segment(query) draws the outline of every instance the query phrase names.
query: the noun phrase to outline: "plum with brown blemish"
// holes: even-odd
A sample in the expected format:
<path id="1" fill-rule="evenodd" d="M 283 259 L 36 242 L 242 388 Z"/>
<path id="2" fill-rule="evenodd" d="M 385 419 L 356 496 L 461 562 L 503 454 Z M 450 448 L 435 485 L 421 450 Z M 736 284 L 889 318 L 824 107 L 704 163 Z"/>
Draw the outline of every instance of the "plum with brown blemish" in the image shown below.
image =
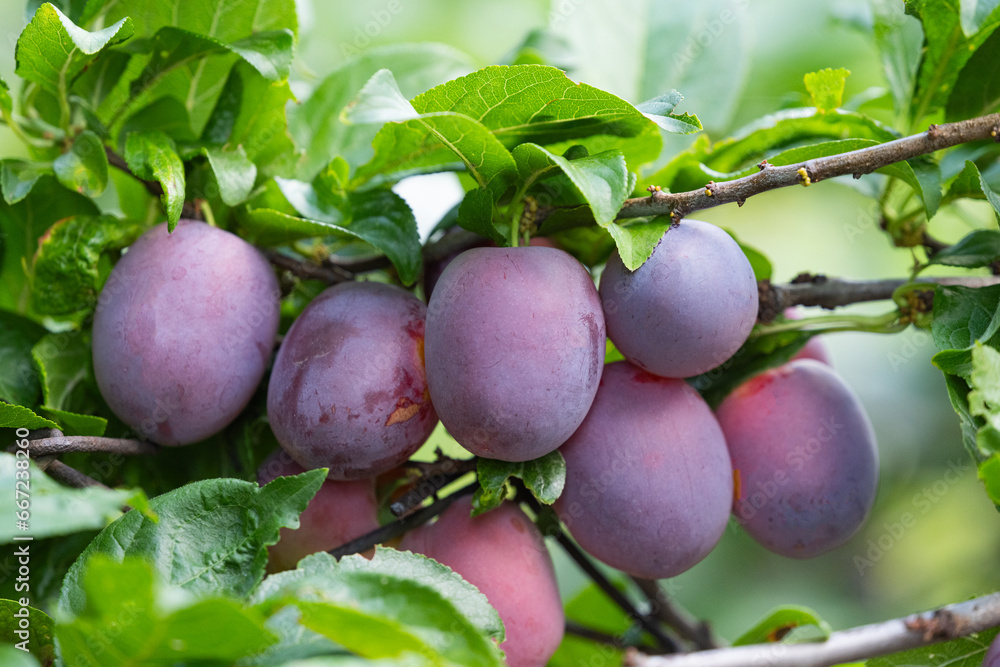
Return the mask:
<path id="1" fill-rule="evenodd" d="M 322 485 L 300 516 L 300 525 L 298 529 L 281 528 L 279 542 L 269 547 L 268 571 L 275 572 L 293 569 L 303 557 L 321 551 L 330 551 L 378 528 L 376 491 L 373 479 L 343 481 L 327 479 Z M 284 450 L 278 449 L 262 463 L 257 472 L 258 483 L 262 486 L 279 477 L 297 475 L 305 472 Z"/>
<path id="2" fill-rule="evenodd" d="M 163 445 L 182 445 L 200 441 L 222 430 L 243 410 L 263 377 L 278 328 L 280 291 L 271 266 L 256 248 L 235 235 L 195 220 L 181 220 L 171 234 L 165 223 L 151 228 L 133 243 L 113 269 L 100 295 L 93 322 L 93 366 L 98 387 L 112 411 L 142 437 Z"/>
<path id="3" fill-rule="evenodd" d="M 728 521 L 733 492 L 732 466 L 721 429 L 710 409 L 700 395 L 684 381 L 658 377 L 623 361 L 606 365 L 595 401 L 582 425 L 560 449 L 566 463 L 565 491 L 555 504 L 555 510 L 582 548 L 608 565 L 642 578 L 657 579 L 679 575 L 704 558 L 721 538 Z"/>
<path id="4" fill-rule="evenodd" d="M 733 513 L 749 535 L 769 550 L 793 558 L 812 558 L 842 545 L 860 528 L 870 511 L 876 495 L 879 465 L 874 429 L 857 396 L 843 380 L 825 364 L 804 358 L 764 372 L 736 388 L 717 408 L 717 417 L 726 437 L 739 487 L 733 503 Z"/>
<path id="5" fill-rule="evenodd" d="M 558 448 L 582 422 L 593 400 L 603 368 L 606 337 L 604 319 L 596 289 L 587 270 L 573 257 L 558 249 L 543 247 L 475 248 L 460 255 L 443 272 L 428 306 L 426 352 L 428 381 L 434 406 L 445 427 L 462 446 L 478 456 L 509 461 L 522 461 L 538 458 Z"/>
<path id="6" fill-rule="evenodd" d="M 427 439 L 438 421 L 428 393 L 423 356 L 426 306 L 418 299 L 399 287 L 373 282 L 352 282 L 331 287 L 316 297 L 296 319 L 278 351 L 268 388 L 267 411 L 271 427 L 280 444 L 296 462 L 308 469 L 329 467 L 332 480 L 371 478 L 402 463 Z"/>
<path id="7" fill-rule="evenodd" d="M 443 512 L 437 522 L 406 533 L 399 548 L 422 554 L 449 567 L 479 589 L 497 611 L 505 626 L 506 640 L 499 646 L 505 653 L 507 667 L 543 667 L 559 646 L 564 633 L 564 613 L 555 578 L 554 568 L 540 531 L 516 505 L 506 503 L 497 509 L 471 518 L 471 500 L 464 497 Z"/>

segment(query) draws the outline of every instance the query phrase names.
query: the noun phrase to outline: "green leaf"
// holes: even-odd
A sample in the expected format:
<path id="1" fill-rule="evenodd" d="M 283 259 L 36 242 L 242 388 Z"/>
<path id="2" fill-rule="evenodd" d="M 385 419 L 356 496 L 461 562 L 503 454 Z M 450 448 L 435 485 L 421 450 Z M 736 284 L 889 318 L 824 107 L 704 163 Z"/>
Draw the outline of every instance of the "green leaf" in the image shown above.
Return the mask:
<path id="1" fill-rule="evenodd" d="M 53 627 L 53 620 L 43 611 L 26 605 L 22 606 L 19 601 L 2 599 L 0 603 L 0 644 L 5 644 L 26 646 L 32 656 L 44 665 L 51 665 L 55 659 L 55 651 Z M 27 640 L 14 633 L 22 620 L 27 622 Z M 12 664 L 3 659 L 2 653 L 0 659 L 4 665 Z"/>
<path id="2" fill-rule="evenodd" d="M 395 45 L 368 49 L 327 76 L 304 103 L 289 111 L 289 129 L 297 144 L 304 149 L 298 173 L 303 180 L 310 180 L 335 156 L 342 156 L 353 168 L 368 161 L 373 155 L 372 142 L 379 128 L 375 125 L 348 125 L 340 121 L 342 110 L 356 98 L 365 83 L 380 69 L 390 69 L 402 94 L 408 98 L 453 78 L 467 73 L 473 69 L 471 58 L 452 47 L 441 44 L 426 43 Z"/>
<path id="3" fill-rule="evenodd" d="M 246 200 L 253 188 L 258 170 L 248 157 L 242 145 L 233 150 L 225 150 L 214 148 L 206 148 L 202 149 L 207 158 L 218 183 L 221 197 L 224 203 L 229 206 L 235 206 Z"/>
<path id="4" fill-rule="evenodd" d="M 317 469 L 292 477 L 280 477 L 260 489 L 255 483 L 232 479 L 213 479 L 194 482 L 152 499 L 148 506 L 158 517 L 157 522 L 136 510 L 130 511 L 101 532 L 72 566 L 64 581 L 59 602 L 60 611 L 78 614 L 84 612 L 85 600 L 82 578 L 92 557 L 99 553 L 121 563 L 128 556 L 146 557 L 168 584 L 198 594 L 245 596 L 263 579 L 267 557 L 266 547 L 277 542 L 280 528 L 297 527 L 299 516 L 325 479 L 326 469 Z"/>
<path id="5" fill-rule="evenodd" d="M 98 391 L 93 375 L 90 341 L 84 333 L 71 331 L 46 335 L 34 346 L 31 353 L 40 374 L 44 401 L 39 411 L 58 422 L 65 435 L 80 435 L 103 436 L 107 426 L 107 420 L 99 416 L 71 412 L 75 409 L 89 413 L 94 410 L 90 397 Z M 76 400 L 82 393 L 88 400 L 82 403 Z"/>
<path id="6" fill-rule="evenodd" d="M 528 143 L 517 146 L 512 153 L 521 179 L 529 183 L 542 179 L 557 169 L 567 176 L 589 206 L 598 225 L 606 227 L 615 219 L 623 203 L 630 193 L 628 172 L 624 158 L 618 150 L 572 160 L 552 153 L 537 144 Z"/>
<path id="7" fill-rule="evenodd" d="M 24 652 L 11 645 L 4 644 L 0 644 L 0 662 L 8 667 L 38 667 L 42 664 L 29 653 Z M 46 666 L 51 663 L 46 663 Z"/>
<path id="8" fill-rule="evenodd" d="M 228 51 L 239 56 L 269 81 L 279 81 L 287 79 L 291 66 L 295 36 L 287 29 L 257 33 L 230 43 L 224 41 L 176 27 L 164 27 L 159 30 L 149 44 L 148 49 L 152 55 L 143 72 L 132 83 L 131 93 L 135 97 L 156 83 L 164 74 L 180 66 L 187 66 L 204 58 Z"/>
<path id="9" fill-rule="evenodd" d="M 939 351 L 932 359 L 933 364 L 946 373 L 968 378 L 972 370 L 971 350 L 977 340 L 995 348 L 1000 346 L 1000 286 L 973 288 L 957 286 L 939 286 L 935 289 L 933 318 L 931 330 L 933 340 Z"/>
<path id="10" fill-rule="evenodd" d="M 32 189 L 42 176 L 52 172 L 48 169 L 31 163 L 15 160 L 1 160 L 0 165 L 0 188 L 3 192 L 4 200 L 9 204 L 16 204 L 29 195 Z"/>
<path id="11" fill-rule="evenodd" d="M 924 667 L 981 667 L 985 653 L 998 632 L 996 628 L 955 640 L 936 644 L 869 660 L 865 663 L 867 667 L 911 667 L 917 665 Z"/>
<path id="12" fill-rule="evenodd" d="M 443 565 L 419 555 L 377 547 L 374 556 L 370 561 L 360 556 L 348 556 L 338 562 L 326 553 L 317 553 L 302 560 L 296 570 L 273 575 L 263 582 L 253 599 L 259 608 L 270 610 L 292 604 L 301 611 L 301 624 L 327 637 L 364 658 L 391 658 L 412 651 L 422 653 L 439 665 L 502 665 L 499 651 L 491 639 L 504 640 L 502 623 L 484 595 Z"/>
<path id="13" fill-rule="evenodd" d="M 25 428 L 30 429 L 53 428 L 58 428 L 58 424 L 50 420 L 39 416 L 30 409 L 19 405 L 13 405 L 0 401 L 0 428 Z"/>
<path id="14" fill-rule="evenodd" d="M 240 62 L 233 68 L 204 130 L 201 141 L 215 147 L 222 147 L 231 152 L 235 147 L 245 152 L 247 160 L 255 164 L 259 171 L 266 176 L 291 174 L 295 157 L 295 148 L 288 130 L 286 110 L 289 102 L 295 99 L 287 82 L 270 82 L 246 63 Z"/>
<path id="15" fill-rule="evenodd" d="M 167 217 L 169 231 L 173 231 L 180 217 L 184 202 L 185 190 L 185 177 L 184 166 L 171 139 L 160 131 L 134 132 L 127 135 L 124 156 L 130 170 L 139 178 L 159 182 L 163 190 L 161 197 Z"/>
<path id="16" fill-rule="evenodd" d="M 90 560 L 82 576 L 82 595 L 86 598 L 74 615 L 64 613 L 56 629 L 61 655 L 68 666 L 101 665 L 105 667 L 123 667 L 139 664 L 205 664 L 200 661 L 232 664 L 241 658 L 259 653 L 278 639 L 264 627 L 265 617 L 258 611 L 245 608 L 236 600 L 220 598 L 195 599 L 165 590 L 157 584 L 152 564 L 140 558 L 130 557 L 120 560 L 100 555 Z"/>
<path id="17" fill-rule="evenodd" d="M 348 124 L 381 124 L 387 122 L 401 122 L 419 117 L 419 115 L 410 103 L 403 95 L 391 71 L 382 69 L 373 74 L 360 91 L 354 101 L 347 105 L 341 113 L 341 120 Z"/>
<path id="18" fill-rule="evenodd" d="M 63 186 L 91 198 L 97 197 L 106 189 L 108 181 L 108 161 L 103 144 L 97 135 L 88 130 L 83 132 L 77 137 L 69 151 L 59 156 L 53 163 L 53 170 L 57 178 Z"/>
<path id="19" fill-rule="evenodd" d="M 46 3 L 40 7 L 19 37 L 15 48 L 16 74 L 28 81 L 34 82 L 65 98 L 70 84 L 104 48 L 120 43 L 131 37 L 133 33 L 132 21 L 126 17 L 97 32 L 89 32 L 79 27 L 53 5 Z"/>
<path id="20" fill-rule="evenodd" d="M 253 35 L 271 31 L 298 30 L 294 0 L 256 0 L 234 3 L 206 3 L 195 0 L 167 0 L 151 3 L 146 0 L 119 0 L 107 7 L 106 22 L 130 15 L 136 26 L 136 36 L 153 39 L 161 29 L 166 27 L 179 28 L 229 46 L 250 38 L 249 51 L 260 51 L 259 45 L 253 44 Z M 218 54 L 196 58 L 164 72 L 139 96 L 132 95 L 131 87 L 145 69 L 150 57 L 140 54 L 133 58 L 120 81 L 102 103 L 98 114 L 105 122 L 116 126 L 131 115 L 130 110 L 145 107 L 160 97 L 174 97 L 185 102 L 194 136 L 200 136 L 233 67 L 234 62 L 244 62 L 243 58 L 225 51 Z M 280 74 L 282 64 L 281 49 L 272 49 L 261 55 L 255 64 L 267 70 L 264 64 L 274 55 L 277 60 L 270 66 Z"/>
<path id="21" fill-rule="evenodd" d="M 837 109 L 842 105 L 845 86 L 847 77 L 852 73 L 844 68 L 833 69 L 827 68 L 804 75 L 805 86 L 811 98 L 812 105 L 822 112 Z"/>
<path id="22" fill-rule="evenodd" d="M 702 125 L 698 118 L 692 114 L 672 114 L 673 109 L 684 97 L 678 92 L 673 90 L 667 93 L 637 105 L 637 109 L 661 128 L 668 132 L 680 134 L 688 134 L 702 130 Z"/>
<path id="23" fill-rule="evenodd" d="M 1000 195 L 992 189 L 980 173 L 978 168 L 973 161 L 967 160 L 963 169 L 952 181 L 942 201 L 949 202 L 956 199 L 965 197 L 988 200 L 993 207 L 997 217 L 1000 221 Z"/>
<path id="24" fill-rule="evenodd" d="M 30 504 L 28 528 L 22 531 L 17 529 L 13 517 L 0 527 L 0 544 L 12 543 L 15 537 L 29 535 L 36 539 L 102 528 L 121 516 L 121 508 L 132 501 L 138 494 L 133 490 L 116 490 L 99 487 L 77 489 L 64 486 L 54 481 L 32 463 L 25 472 L 19 468 L 26 459 L 2 451 L 0 455 L 0 479 L 8 489 L 14 490 L 16 479 L 24 479 L 24 472 L 28 473 Z M 4 415 L 0 409 L 0 421 Z M 39 428 L 35 426 L 24 426 L 28 428 Z"/>
<path id="25" fill-rule="evenodd" d="M 17 405 L 34 405 L 39 392 L 40 386 L 38 375 L 33 366 L 31 352 L 32 346 L 47 333 L 45 329 L 32 321 L 9 312 L 0 311 L 0 400 Z"/>
<path id="26" fill-rule="evenodd" d="M 565 484 L 566 468 L 564 459 L 557 450 L 537 459 L 516 463 L 480 458 L 477 464 L 479 487 L 474 494 L 472 515 L 475 516 L 499 507 L 507 496 L 509 480 L 513 477 L 521 479 L 528 490 L 542 503 L 550 505 L 558 499 L 562 492 Z"/>
<path id="27" fill-rule="evenodd" d="M 755 275 L 756 281 L 766 280 L 770 280 L 773 272 L 773 267 L 769 259 L 759 250 L 742 242 L 730 229 L 724 229 L 739 245 L 750 263 Z"/>
<path id="28" fill-rule="evenodd" d="M 32 296 L 35 311 L 44 314 L 59 315 L 71 313 L 94 306 L 107 271 L 106 267 L 102 272 L 100 264 L 103 253 L 125 247 L 137 238 L 144 229 L 138 225 L 120 221 L 110 216 L 73 216 L 61 220 L 52 225 L 41 239 L 33 261 L 34 289 Z"/>
<path id="29" fill-rule="evenodd" d="M 658 216 L 648 220 L 640 220 L 627 224 L 611 223 L 607 228 L 613 239 L 623 263 L 629 270 L 634 271 L 647 261 L 672 224 L 671 216 Z"/>
<path id="30" fill-rule="evenodd" d="M 949 123 L 987 114 L 996 111 L 1000 104 L 1000 73 L 994 64 L 1000 59 L 1000 32 L 995 31 L 975 52 L 962 69 L 950 94 L 945 110 L 945 118 Z"/>
<path id="31" fill-rule="evenodd" d="M 970 268 L 985 267 L 1000 259 L 1000 230 L 977 230 L 970 233 L 954 244 L 936 253 L 928 260 L 928 264 L 934 264 Z"/>
<path id="32" fill-rule="evenodd" d="M 954 3 L 944 3 L 933 0 L 910 0 L 906 5 L 906 11 L 920 20 L 924 33 L 924 47 L 917 75 L 915 91 L 910 106 L 912 120 L 916 123 L 946 104 L 962 69 L 973 54 L 1000 25 L 1000 7 L 995 7 L 985 16 L 971 23 L 966 21 L 967 26 L 978 25 L 978 30 L 973 34 L 966 34 L 963 28 L 960 8 Z"/>
<path id="33" fill-rule="evenodd" d="M 0 201 L 0 231 L 3 235 L 3 253 L 0 266 L 0 285 L 5 286 L 0 292 L 0 308 L 23 313 L 28 309 L 30 302 L 29 276 L 26 272 L 31 265 L 33 256 L 38 247 L 38 240 L 45 231 L 58 220 L 75 215 L 95 215 L 99 212 L 93 201 L 76 193 L 67 191 L 50 176 L 44 176 L 36 184 L 29 195 L 12 206 Z"/>
<path id="34" fill-rule="evenodd" d="M 460 227 L 490 239 L 495 243 L 502 246 L 509 244 L 509 239 L 499 231 L 494 223 L 495 204 L 493 195 L 488 189 L 480 187 L 468 191 L 460 204 L 457 217 L 457 222 Z"/>
<path id="35" fill-rule="evenodd" d="M 406 202 L 389 190 L 376 190 L 354 193 L 338 208 L 321 199 L 313 185 L 292 180 L 277 179 L 282 194 L 302 217 L 298 217 L 270 208 L 255 208 L 251 205 L 240 213 L 240 221 L 252 242 L 264 245 L 280 245 L 299 239 L 332 235 L 344 238 L 356 238 L 371 244 L 391 261 L 404 284 L 412 284 L 420 274 L 422 267 L 421 247 L 415 219 Z"/>
<path id="36" fill-rule="evenodd" d="M 992 13 L 1000 4 L 997 0 L 961 0 L 959 4 L 960 6 L 960 20 L 963 32 L 967 36 L 973 36 L 981 29 Z"/>
<path id="37" fill-rule="evenodd" d="M 410 101 L 421 118 L 386 125 L 375 137 L 375 158 L 358 170 L 357 179 L 361 184 L 377 175 L 406 173 L 454 161 L 449 152 L 457 153 L 481 187 L 490 187 L 497 199 L 504 189 L 494 184 L 498 179 L 504 185 L 513 164 L 506 150 L 522 143 L 553 144 L 591 135 L 613 135 L 616 139 L 639 136 L 651 127 L 651 121 L 632 105 L 610 94 L 587 85 L 574 83 L 559 70 L 539 65 L 489 67 L 431 89 Z"/>
<path id="38" fill-rule="evenodd" d="M 977 432 L 976 440 L 978 448 L 984 456 L 994 456 L 1000 452 L 1000 351 L 977 342 L 971 350 L 972 364 L 972 371 L 969 378 L 970 391 L 967 396 L 970 414 L 983 420 Z M 992 497 L 994 504 L 1000 504 L 1000 497 Z"/>
<path id="39" fill-rule="evenodd" d="M 796 606 L 783 606 L 768 612 L 765 617 L 733 642 L 733 646 L 738 646 L 786 641 L 790 632 L 804 626 L 813 626 L 820 629 L 823 634 L 823 638 L 829 637 L 831 629 L 829 625 L 819 617 L 815 611 L 806 607 Z"/>

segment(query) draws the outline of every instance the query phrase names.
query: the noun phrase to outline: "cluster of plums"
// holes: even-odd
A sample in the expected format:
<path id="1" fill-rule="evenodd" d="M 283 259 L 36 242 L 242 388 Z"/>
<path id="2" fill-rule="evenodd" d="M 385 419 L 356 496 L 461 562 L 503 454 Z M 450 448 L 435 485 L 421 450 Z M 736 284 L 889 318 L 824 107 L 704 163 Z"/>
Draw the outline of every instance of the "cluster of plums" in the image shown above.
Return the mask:
<path id="1" fill-rule="evenodd" d="M 580 546 L 605 563 L 641 578 L 676 576 L 704 558 L 720 539 L 731 512 L 753 538 L 774 552 L 797 558 L 813 557 L 845 542 L 863 522 L 873 502 L 879 468 L 873 430 L 856 396 L 826 364 L 805 357 L 761 374 L 734 390 L 714 412 L 684 379 L 708 371 L 728 360 L 747 339 L 758 311 L 757 283 L 747 257 L 727 233 L 710 224 L 686 219 L 668 231 L 648 261 L 633 273 L 613 254 L 596 289 L 590 273 L 570 255 L 554 247 L 473 248 L 452 259 L 437 279 L 427 305 L 402 288 L 374 282 L 351 282 L 329 288 L 310 303 L 289 328 L 274 360 L 267 393 L 267 418 L 282 449 L 260 468 L 260 482 L 306 469 L 329 468 L 329 478 L 301 518 L 301 529 L 285 532 L 271 554 L 273 569 L 292 567 L 306 553 L 332 549 L 377 527 L 374 478 L 403 464 L 428 437 L 439 419 L 457 441 L 476 456 L 515 462 L 530 460 L 559 449 L 567 464 L 566 489 L 554 508 Z M 115 267 L 99 302 L 94 322 L 94 368 L 101 391 L 115 413 L 144 437 L 167 446 L 199 441 L 222 429 L 244 408 L 265 373 L 278 327 L 280 293 L 272 270 L 260 253 L 236 236 L 196 221 L 182 221 L 171 235 L 162 224 L 140 237 Z M 506 653 L 510 665 L 543 665 L 561 640 L 563 619 L 551 563 L 536 527 L 513 504 L 472 519 L 468 502 L 461 500 L 430 525 L 408 534 L 400 546 L 441 560 L 483 590 L 507 625 Z M 607 337 L 628 360 L 604 364 Z"/>

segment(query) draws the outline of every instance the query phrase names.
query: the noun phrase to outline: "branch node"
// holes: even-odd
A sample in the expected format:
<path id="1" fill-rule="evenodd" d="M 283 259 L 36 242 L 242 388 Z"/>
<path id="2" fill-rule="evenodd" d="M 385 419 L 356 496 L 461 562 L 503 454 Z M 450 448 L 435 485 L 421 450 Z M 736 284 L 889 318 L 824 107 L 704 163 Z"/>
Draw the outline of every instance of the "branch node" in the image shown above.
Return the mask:
<path id="1" fill-rule="evenodd" d="M 937 139 L 940 135 L 940 126 L 937 124 L 930 124 L 927 130 L 927 134 L 928 138 L 933 139 Z"/>
<path id="2" fill-rule="evenodd" d="M 772 166 L 768 162 L 766 158 L 756 165 L 760 171 L 763 171 Z"/>
<path id="3" fill-rule="evenodd" d="M 738 207 L 742 207 L 744 204 L 746 200 L 744 197 L 737 197 L 736 202 L 738 205 Z"/>
<path id="4" fill-rule="evenodd" d="M 904 620 L 905 627 L 912 632 L 920 633 L 925 643 L 955 638 L 964 635 L 964 621 L 947 609 L 938 609 L 929 617 L 920 615 Z"/>
<path id="5" fill-rule="evenodd" d="M 647 187 L 647 190 L 650 194 L 651 199 L 657 195 L 655 194 L 661 193 L 662 189 L 661 186 L 655 185 L 651 185 Z"/>
<path id="6" fill-rule="evenodd" d="M 991 130 L 990 134 L 992 138 L 993 138 L 995 142 L 1000 142 L 1000 125 L 995 125 Z"/>
<path id="7" fill-rule="evenodd" d="M 705 187 L 705 194 L 707 197 L 711 197 L 715 195 L 715 190 L 717 186 L 714 181 L 710 180 Z"/>
<path id="8" fill-rule="evenodd" d="M 803 186 L 809 186 L 812 182 L 808 171 L 806 167 L 802 167 L 797 170 L 797 174 L 799 175 L 800 181 Z"/>

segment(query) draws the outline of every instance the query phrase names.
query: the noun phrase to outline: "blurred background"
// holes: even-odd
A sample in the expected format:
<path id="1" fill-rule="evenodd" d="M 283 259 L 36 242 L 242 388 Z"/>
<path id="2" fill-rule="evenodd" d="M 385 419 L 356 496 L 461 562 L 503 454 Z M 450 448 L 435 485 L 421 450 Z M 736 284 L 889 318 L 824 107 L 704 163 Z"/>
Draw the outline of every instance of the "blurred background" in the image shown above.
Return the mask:
<path id="1" fill-rule="evenodd" d="M 675 88 L 686 97 L 679 110 L 698 114 L 712 140 L 721 139 L 760 116 L 804 101 L 803 74 L 827 67 L 851 69 L 845 96 L 848 105 L 878 98 L 885 81 L 871 34 L 868 0 L 813 3 L 767 0 L 684 2 L 645 0 L 482 0 L 474 3 L 455 0 L 300 0 L 300 55 L 293 75 L 297 94 L 304 99 L 318 82 L 352 56 L 390 43 L 438 41 L 467 53 L 475 67 L 503 61 L 533 29 L 546 28 L 565 39 L 559 58 L 572 78 L 604 88 L 636 103 Z M 882 461 L 879 497 L 870 521 L 848 545 L 812 561 L 794 561 L 772 555 L 733 527 L 706 561 L 665 585 L 680 603 L 710 622 L 723 637 L 733 639 L 778 604 L 808 605 L 837 628 L 878 620 L 1000 589 L 1000 521 L 975 476 L 938 371 L 929 363 L 934 349 L 928 334 L 910 330 L 898 335 L 842 334 L 825 337 L 835 367 L 859 394 L 875 424 Z M 790 188 L 754 197 L 741 208 L 726 205 L 703 213 L 698 217 L 725 226 L 773 261 L 776 281 L 785 282 L 803 271 L 860 279 L 904 276 L 913 261 L 908 251 L 893 248 L 878 226 L 878 211 L 860 183 L 831 181 L 808 189 Z M 401 184 L 424 225 L 431 224 L 462 195 L 454 177 Z M 25 21 L 23 0 L 0 0 L 0 75 L 12 82 L 14 43 Z M 992 223 L 988 209 L 970 204 L 966 209 L 938 214 L 930 227 L 935 236 L 952 243 L 971 228 Z M 572 599 L 586 583 L 573 565 L 554 549 L 564 599 Z M 0 156 L 24 155 L 23 148 L 0 126 Z M 666 157 L 683 148 L 692 138 L 668 137 Z M 864 110 L 892 124 L 892 112 L 873 103 Z M 913 47 L 920 47 L 919 25 L 901 13 L 900 20 L 911 23 Z M 858 308 L 866 313 L 887 312 L 891 306 L 884 303 Z M 899 523 L 906 512 L 916 517 L 908 528 Z"/>

